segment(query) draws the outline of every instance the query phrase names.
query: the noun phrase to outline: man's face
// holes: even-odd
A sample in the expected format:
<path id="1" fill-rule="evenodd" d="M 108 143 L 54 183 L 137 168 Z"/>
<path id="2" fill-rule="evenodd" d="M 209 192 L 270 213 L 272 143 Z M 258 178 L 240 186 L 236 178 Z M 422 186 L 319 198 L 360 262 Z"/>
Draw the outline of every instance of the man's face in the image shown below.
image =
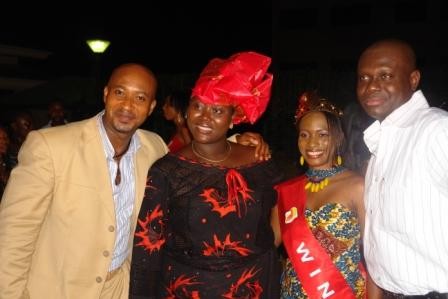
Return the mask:
<path id="1" fill-rule="evenodd" d="M 420 75 L 418 71 L 413 69 L 412 62 L 400 46 L 390 44 L 384 44 L 366 50 L 362 55 L 358 63 L 358 71 L 357 94 L 360 103 L 368 115 L 380 121 L 385 119 L 392 112 L 410 99 L 419 82 Z"/>
<path id="2" fill-rule="evenodd" d="M 142 67 L 135 65 L 127 65 L 115 71 L 104 90 L 105 114 L 103 120 L 107 132 L 120 135 L 132 135 L 139 126 L 143 123 L 153 110 L 156 104 L 155 98 L 156 86 L 156 81 L 152 74 L 150 74 Z"/>
<path id="3" fill-rule="evenodd" d="M 53 103 L 49 108 L 49 113 L 51 120 L 53 120 L 55 122 L 63 122 L 65 114 L 64 109 L 62 105 L 58 103 Z"/>

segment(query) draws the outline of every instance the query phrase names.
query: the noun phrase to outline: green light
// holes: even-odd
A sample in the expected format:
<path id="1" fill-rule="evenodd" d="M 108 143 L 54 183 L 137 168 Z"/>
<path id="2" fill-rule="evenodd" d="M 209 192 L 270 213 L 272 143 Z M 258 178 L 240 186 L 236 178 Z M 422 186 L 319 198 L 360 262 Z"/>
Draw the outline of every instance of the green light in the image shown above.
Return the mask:
<path id="1" fill-rule="evenodd" d="M 95 39 L 93 40 L 87 40 L 86 42 L 87 44 L 94 53 L 104 53 L 110 44 L 110 42 L 106 40 Z"/>

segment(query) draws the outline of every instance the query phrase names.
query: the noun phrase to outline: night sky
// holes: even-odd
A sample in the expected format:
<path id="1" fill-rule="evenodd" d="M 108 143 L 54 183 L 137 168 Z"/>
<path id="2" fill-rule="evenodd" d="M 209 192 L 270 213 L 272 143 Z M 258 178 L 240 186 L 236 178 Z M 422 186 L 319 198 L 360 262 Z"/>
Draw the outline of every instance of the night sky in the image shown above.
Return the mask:
<path id="1" fill-rule="evenodd" d="M 130 2 L 120 3 L 115 7 L 105 7 L 92 13 L 87 7 L 53 7 L 54 12 L 30 9 L 25 12 L 15 9 L 2 16 L 0 44 L 12 45 L 47 50 L 53 53 L 40 67 L 43 76 L 88 75 L 94 58 L 84 40 L 93 37 L 101 37 L 111 40 L 111 46 L 101 58 L 102 69 L 108 71 L 120 63 L 134 61 L 146 64 L 157 73 L 184 72 L 198 72 L 211 58 L 219 56 L 224 57 L 236 52 L 249 49 L 271 54 L 271 4 L 267 1 L 232 1 L 214 2 L 214 6 L 225 5 L 217 9 L 200 5 L 190 1 L 176 2 L 166 1 L 162 4 L 155 4 L 149 1 L 144 6 Z"/>

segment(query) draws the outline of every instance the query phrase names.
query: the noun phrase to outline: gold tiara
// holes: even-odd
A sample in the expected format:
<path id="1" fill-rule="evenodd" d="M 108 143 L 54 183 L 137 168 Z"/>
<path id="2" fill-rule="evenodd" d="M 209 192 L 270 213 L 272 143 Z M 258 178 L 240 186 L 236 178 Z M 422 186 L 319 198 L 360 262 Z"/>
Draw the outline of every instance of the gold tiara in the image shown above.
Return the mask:
<path id="1" fill-rule="evenodd" d="M 298 98 L 298 106 L 296 110 L 295 116 L 296 122 L 304 115 L 309 112 L 314 111 L 323 111 L 328 112 L 339 117 L 341 117 L 343 114 L 342 110 L 340 109 L 328 100 L 324 98 L 319 97 L 317 91 L 306 91 Z"/>

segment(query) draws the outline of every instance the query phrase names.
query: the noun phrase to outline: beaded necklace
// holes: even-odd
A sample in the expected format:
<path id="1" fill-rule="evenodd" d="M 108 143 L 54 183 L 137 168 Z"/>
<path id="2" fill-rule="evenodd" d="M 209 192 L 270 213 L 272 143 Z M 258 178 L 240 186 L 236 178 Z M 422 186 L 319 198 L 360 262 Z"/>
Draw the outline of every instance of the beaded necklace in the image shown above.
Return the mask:
<path id="1" fill-rule="evenodd" d="M 311 192 L 317 192 L 324 189 L 329 183 L 329 179 L 328 178 L 337 174 L 345 170 L 346 168 L 342 166 L 335 166 L 329 169 L 313 169 L 309 168 L 306 172 L 305 174 L 308 178 L 308 182 L 305 186 L 305 190 L 306 190 L 310 189 Z"/>

